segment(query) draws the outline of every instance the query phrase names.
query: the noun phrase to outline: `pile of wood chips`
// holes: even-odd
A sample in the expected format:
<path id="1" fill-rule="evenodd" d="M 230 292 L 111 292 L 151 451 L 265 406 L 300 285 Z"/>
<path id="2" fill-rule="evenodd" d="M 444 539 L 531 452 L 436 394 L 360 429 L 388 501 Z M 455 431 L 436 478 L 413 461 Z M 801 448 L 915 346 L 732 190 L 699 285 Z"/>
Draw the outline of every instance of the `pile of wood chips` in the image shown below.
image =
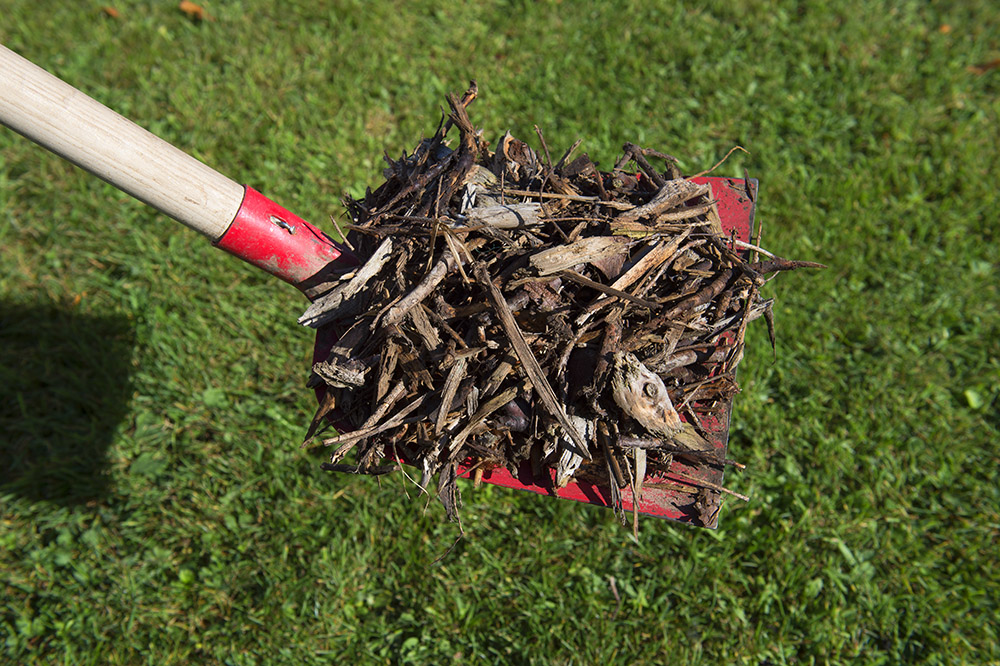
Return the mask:
<path id="1" fill-rule="evenodd" d="M 334 449 L 325 470 L 378 475 L 398 469 L 398 460 L 416 467 L 422 489 L 438 474 L 437 494 L 453 519 L 460 504 L 456 482 L 461 469 L 519 468 L 530 461 L 536 479 L 552 471 L 557 488 L 583 473 L 608 483 L 620 514 L 621 489 L 629 485 L 639 498 L 644 479 L 665 474 L 677 455 L 689 465 L 721 466 L 727 461 L 699 424 L 727 404 L 738 389 L 734 371 L 742 356 L 747 323 L 765 315 L 772 338 L 771 304 L 758 294 L 767 273 L 815 264 L 774 258 L 749 264 L 748 245 L 724 236 L 709 187 L 682 178 L 671 157 L 629 144 L 611 172 L 599 172 L 586 154 L 572 159 L 579 142 L 554 161 L 539 131 L 542 154 L 506 133 L 492 151 L 468 118 L 467 107 L 476 96 L 475 83 L 463 96 L 449 95 L 450 116 L 410 154 L 388 162 L 384 183 L 361 198 L 344 201 L 352 217 L 347 236 L 357 254 L 368 260 L 311 305 L 299 321 L 307 326 L 335 325 L 341 336 L 325 361 L 314 364 L 310 386 L 325 386 L 325 395 L 305 440 L 321 435 L 332 417 L 342 434 L 322 440 Z M 445 137 L 453 127 L 460 133 L 457 148 L 446 147 Z M 648 160 L 663 161 L 666 170 L 656 172 Z"/>

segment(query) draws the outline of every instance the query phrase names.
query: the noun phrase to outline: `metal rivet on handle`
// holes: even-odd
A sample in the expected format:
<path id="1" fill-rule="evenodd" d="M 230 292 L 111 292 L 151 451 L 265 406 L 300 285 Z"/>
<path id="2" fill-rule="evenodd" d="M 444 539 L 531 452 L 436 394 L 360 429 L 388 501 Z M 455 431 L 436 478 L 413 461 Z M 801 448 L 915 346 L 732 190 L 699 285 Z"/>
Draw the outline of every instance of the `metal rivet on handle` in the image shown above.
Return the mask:
<path id="1" fill-rule="evenodd" d="M 296 228 L 284 220 L 276 216 L 272 215 L 269 217 L 269 221 L 281 228 L 285 229 L 287 231 L 291 234 L 296 234 Z"/>

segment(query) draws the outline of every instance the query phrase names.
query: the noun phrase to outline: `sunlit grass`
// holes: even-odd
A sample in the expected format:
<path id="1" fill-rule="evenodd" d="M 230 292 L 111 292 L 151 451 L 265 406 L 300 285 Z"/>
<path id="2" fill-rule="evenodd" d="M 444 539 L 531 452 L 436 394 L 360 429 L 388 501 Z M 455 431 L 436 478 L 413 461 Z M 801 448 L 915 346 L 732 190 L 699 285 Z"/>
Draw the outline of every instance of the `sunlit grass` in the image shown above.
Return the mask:
<path id="1" fill-rule="evenodd" d="M 507 130 L 534 143 L 536 123 L 554 148 L 584 138 L 582 149 L 606 167 L 629 140 L 677 155 L 688 173 L 709 167 L 736 144 L 750 150 L 725 162 L 722 174 L 759 177 L 764 244 L 781 254 L 829 264 L 824 273 L 782 275 L 768 290 L 777 298 L 778 352 L 774 362 L 763 329 L 751 332 L 734 411 L 730 454 L 749 467 L 726 481 L 753 498 L 748 505 L 727 502 L 715 533 L 647 519 L 637 545 L 606 511 L 492 488 L 464 492 L 463 539 L 450 551 L 459 529 L 402 477 L 378 481 L 326 475 L 298 444 L 314 405 L 305 385 L 312 340 L 294 321 L 305 303 L 293 290 L 217 252 L 195 235 L 5 130 L 0 138 L 0 618 L 5 663 L 320 664 L 339 657 L 359 663 L 444 663 L 457 655 L 470 663 L 983 663 L 1000 657 L 997 635 L 1000 357 L 996 243 L 1000 69 L 977 75 L 966 67 L 997 59 L 999 11 L 990 4 L 719 2 L 659 9 L 657 3 L 204 2 L 213 20 L 193 24 L 170 2 L 121 1 L 112 20 L 96 4 L 6 1 L 0 41 L 241 182 L 247 182 L 322 227 L 341 212 L 339 197 L 378 183 L 383 148 L 395 156 L 435 128 L 445 94 L 477 78 L 482 95 L 470 112 L 489 140 Z"/>

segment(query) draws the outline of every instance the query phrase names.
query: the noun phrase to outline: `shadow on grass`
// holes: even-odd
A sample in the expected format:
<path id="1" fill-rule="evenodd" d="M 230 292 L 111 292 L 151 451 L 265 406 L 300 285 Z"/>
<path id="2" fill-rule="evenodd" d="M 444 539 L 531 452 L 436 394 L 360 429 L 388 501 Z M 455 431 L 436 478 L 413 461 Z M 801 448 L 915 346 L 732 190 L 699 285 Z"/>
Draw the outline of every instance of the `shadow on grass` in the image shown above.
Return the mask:
<path id="1" fill-rule="evenodd" d="M 126 410 L 130 392 L 130 356 L 135 332 L 125 317 L 81 315 L 66 307 L 51 304 L 23 305 L 0 303 L 0 492 L 15 494 L 34 501 L 45 500 L 68 506 L 102 498 L 107 492 L 107 449 Z"/>

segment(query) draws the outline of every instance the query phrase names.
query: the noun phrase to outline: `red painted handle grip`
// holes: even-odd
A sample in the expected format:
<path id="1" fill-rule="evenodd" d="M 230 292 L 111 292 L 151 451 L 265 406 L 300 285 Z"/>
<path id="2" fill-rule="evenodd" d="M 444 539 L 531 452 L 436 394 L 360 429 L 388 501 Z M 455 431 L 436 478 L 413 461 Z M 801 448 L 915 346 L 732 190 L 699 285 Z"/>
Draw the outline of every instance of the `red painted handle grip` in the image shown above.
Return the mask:
<path id="1" fill-rule="evenodd" d="M 360 263 L 351 253 L 315 227 L 250 187 L 246 187 L 242 203 L 229 227 L 214 245 L 268 272 L 297 287 L 309 297 L 315 297 L 315 287 L 327 281 L 339 271 Z"/>

